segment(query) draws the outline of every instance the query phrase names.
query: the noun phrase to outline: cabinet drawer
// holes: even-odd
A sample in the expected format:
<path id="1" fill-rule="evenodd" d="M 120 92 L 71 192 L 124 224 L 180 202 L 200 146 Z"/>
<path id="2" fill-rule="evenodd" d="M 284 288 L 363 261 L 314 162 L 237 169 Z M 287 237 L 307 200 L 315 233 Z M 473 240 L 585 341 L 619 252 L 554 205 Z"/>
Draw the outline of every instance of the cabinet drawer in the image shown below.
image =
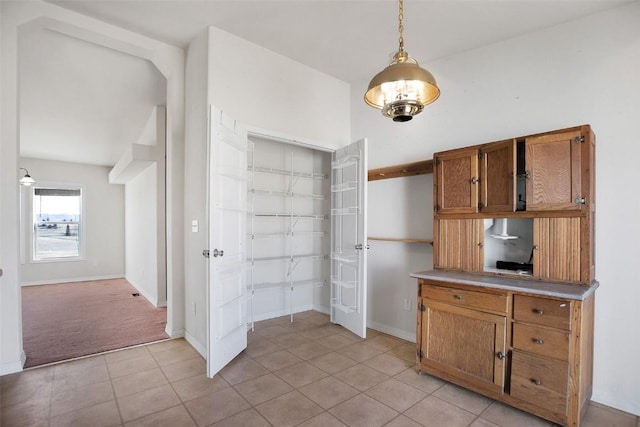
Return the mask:
<path id="1" fill-rule="evenodd" d="M 568 361 L 569 334 L 563 331 L 543 328 L 524 324 L 514 323 L 513 328 L 513 347 L 515 348 L 565 361 Z"/>
<path id="2" fill-rule="evenodd" d="M 422 284 L 421 289 L 421 296 L 429 299 L 443 302 L 455 305 L 489 311 L 503 313 L 507 313 L 507 296 L 488 293 L 471 291 L 437 286 L 429 284 Z"/>
<path id="3" fill-rule="evenodd" d="M 564 414 L 566 410 L 568 382 L 568 364 L 564 362 L 543 358 L 514 351 L 512 357 L 511 385 L 510 394 L 514 397 L 537 405 L 541 405 L 559 414 Z"/>
<path id="4" fill-rule="evenodd" d="M 520 295 L 514 295 L 514 320 L 548 326 L 566 330 L 570 330 L 571 310 L 571 301 L 556 300 L 552 299 Z"/>

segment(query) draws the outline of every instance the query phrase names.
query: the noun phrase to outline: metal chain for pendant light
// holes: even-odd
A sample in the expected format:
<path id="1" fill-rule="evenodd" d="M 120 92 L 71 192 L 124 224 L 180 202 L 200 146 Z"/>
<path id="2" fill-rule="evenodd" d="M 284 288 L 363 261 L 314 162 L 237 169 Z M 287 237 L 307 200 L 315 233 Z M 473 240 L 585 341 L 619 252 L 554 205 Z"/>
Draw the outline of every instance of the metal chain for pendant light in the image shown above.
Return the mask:
<path id="1" fill-rule="evenodd" d="M 404 31 L 403 22 L 403 0 L 399 0 L 399 13 L 398 17 L 399 21 L 399 26 L 398 28 L 400 36 L 399 39 L 399 51 L 402 52 L 404 51 L 404 46 L 403 29 Z"/>

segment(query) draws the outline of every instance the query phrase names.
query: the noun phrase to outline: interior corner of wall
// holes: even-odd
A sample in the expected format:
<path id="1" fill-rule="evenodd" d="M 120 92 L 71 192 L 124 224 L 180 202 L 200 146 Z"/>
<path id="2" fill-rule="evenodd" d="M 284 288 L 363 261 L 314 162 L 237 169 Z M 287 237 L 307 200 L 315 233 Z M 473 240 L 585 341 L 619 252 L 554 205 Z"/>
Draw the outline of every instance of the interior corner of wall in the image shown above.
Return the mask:
<path id="1" fill-rule="evenodd" d="M 185 337 L 185 330 L 183 329 L 179 329 L 173 330 L 167 323 L 167 327 L 165 329 L 165 333 L 172 339 L 180 338 Z"/>
<path id="2" fill-rule="evenodd" d="M 192 335 L 185 331 L 184 333 L 184 337 L 187 342 L 204 358 L 207 359 L 207 352 L 205 347 L 195 339 Z"/>

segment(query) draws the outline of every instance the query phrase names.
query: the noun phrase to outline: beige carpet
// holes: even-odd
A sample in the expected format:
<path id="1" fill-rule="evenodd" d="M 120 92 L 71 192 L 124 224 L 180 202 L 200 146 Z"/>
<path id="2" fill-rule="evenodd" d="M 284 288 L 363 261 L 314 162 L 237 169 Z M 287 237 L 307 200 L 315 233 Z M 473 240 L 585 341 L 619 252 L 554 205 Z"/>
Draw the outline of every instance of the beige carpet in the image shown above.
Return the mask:
<path id="1" fill-rule="evenodd" d="M 25 368 L 67 359 L 169 338 L 165 332 L 166 318 L 166 308 L 156 308 L 143 296 L 133 297 L 133 294 L 139 292 L 124 279 L 105 280 L 22 287 L 22 293 L 24 349 L 27 357 Z"/>

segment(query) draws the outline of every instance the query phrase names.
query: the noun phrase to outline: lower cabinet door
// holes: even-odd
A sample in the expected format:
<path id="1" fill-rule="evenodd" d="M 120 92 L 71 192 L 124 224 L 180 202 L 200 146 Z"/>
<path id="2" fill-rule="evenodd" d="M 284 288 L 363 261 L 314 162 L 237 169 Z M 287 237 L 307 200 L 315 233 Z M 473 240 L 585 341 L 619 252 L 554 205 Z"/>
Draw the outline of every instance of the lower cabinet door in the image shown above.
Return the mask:
<path id="1" fill-rule="evenodd" d="M 420 316 L 420 332 L 421 336 L 419 362 L 421 370 L 443 376 L 462 385 L 502 394 L 504 387 L 506 358 L 505 357 L 506 317 L 444 303 L 434 301 L 423 298 Z"/>

